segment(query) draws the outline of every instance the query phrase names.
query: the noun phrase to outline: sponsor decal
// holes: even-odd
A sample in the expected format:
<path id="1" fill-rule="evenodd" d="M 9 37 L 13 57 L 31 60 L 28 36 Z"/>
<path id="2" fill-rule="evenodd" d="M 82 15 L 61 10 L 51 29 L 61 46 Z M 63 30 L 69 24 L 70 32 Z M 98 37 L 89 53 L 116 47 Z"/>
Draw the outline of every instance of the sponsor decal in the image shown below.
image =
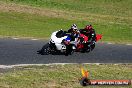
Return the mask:
<path id="1" fill-rule="evenodd" d="M 131 85 L 132 81 L 130 80 L 118 80 L 120 79 L 116 80 L 92 80 L 88 78 L 89 76 L 89 72 L 85 70 L 81 67 L 82 78 L 78 80 L 81 82 L 79 83 L 83 86 L 94 85 Z"/>

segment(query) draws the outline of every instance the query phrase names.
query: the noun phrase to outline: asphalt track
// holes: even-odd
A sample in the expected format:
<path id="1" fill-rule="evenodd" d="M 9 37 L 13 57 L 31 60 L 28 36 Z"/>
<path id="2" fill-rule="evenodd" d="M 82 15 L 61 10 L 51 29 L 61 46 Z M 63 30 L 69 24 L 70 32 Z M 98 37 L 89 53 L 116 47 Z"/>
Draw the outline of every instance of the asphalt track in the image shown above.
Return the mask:
<path id="1" fill-rule="evenodd" d="M 37 54 L 37 50 L 41 49 L 41 48 L 46 42 L 47 41 L 39 40 L 21 39 L 17 39 L 17 40 L 9 38 L 1 38 L 0 41 L 0 65 L 8 65 L 25 64 L 41 64 L 58 63 L 132 63 L 132 45 L 118 44 L 119 45 L 115 44 L 97 43 L 95 48 L 92 52 L 88 53 L 82 53 L 76 52 L 72 55 L 68 56 L 62 55 L 43 55 Z"/>

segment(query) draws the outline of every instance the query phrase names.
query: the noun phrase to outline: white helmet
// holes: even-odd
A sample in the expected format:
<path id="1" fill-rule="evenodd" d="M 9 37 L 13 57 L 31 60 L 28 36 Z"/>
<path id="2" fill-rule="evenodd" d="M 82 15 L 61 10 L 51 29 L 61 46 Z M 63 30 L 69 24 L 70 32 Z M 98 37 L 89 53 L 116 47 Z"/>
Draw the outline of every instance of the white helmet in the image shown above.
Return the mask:
<path id="1" fill-rule="evenodd" d="M 78 29 L 76 24 L 73 24 L 71 27 L 71 29 Z"/>

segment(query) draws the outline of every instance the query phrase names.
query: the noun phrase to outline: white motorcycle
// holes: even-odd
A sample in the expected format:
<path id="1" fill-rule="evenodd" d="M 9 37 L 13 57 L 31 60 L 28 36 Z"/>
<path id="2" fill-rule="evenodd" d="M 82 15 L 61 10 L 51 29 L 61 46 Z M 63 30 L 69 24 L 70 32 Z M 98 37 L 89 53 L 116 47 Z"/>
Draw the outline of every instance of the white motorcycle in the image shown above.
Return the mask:
<path id="1" fill-rule="evenodd" d="M 70 35 L 65 32 L 66 31 L 60 30 L 58 31 L 56 31 L 52 33 L 51 37 L 49 42 L 43 46 L 41 50 L 37 51 L 40 52 L 38 53 L 43 55 L 54 54 L 60 54 L 61 53 L 67 55 L 65 56 L 73 54 L 74 50 L 76 49 L 75 46 L 75 41 L 71 41 Z"/>

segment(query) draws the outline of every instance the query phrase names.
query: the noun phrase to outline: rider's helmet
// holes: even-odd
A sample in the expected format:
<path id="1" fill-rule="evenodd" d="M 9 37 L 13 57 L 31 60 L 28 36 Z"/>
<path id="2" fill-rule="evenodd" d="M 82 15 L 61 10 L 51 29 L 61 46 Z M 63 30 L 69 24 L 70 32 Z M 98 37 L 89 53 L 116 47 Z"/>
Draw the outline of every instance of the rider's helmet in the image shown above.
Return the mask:
<path id="1" fill-rule="evenodd" d="M 89 30 L 93 29 L 92 26 L 93 25 L 85 25 L 87 26 L 83 29 Z"/>
<path id="2" fill-rule="evenodd" d="M 76 24 L 73 24 L 71 27 L 73 33 L 79 33 L 78 29 Z"/>
<path id="3" fill-rule="evenodd" d="M 73 24 L 71 27 L 71 29 L 76 30 L 78 29 L 76 24 Z"/>

